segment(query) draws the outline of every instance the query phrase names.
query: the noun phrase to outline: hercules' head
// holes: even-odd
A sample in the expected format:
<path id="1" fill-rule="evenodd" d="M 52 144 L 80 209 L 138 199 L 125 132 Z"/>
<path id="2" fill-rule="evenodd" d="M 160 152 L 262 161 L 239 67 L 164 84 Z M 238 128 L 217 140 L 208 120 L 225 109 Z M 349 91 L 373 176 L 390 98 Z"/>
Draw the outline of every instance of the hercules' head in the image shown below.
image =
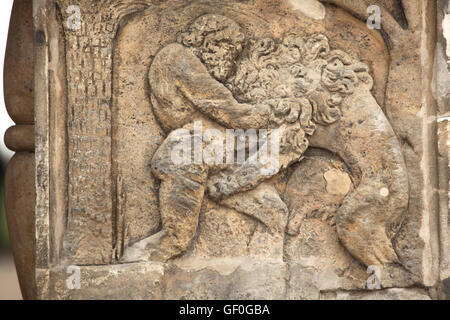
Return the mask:
<path id="1" fill-rule="evenodd" d="M 185 46 L 193 49 L 196 54 L 202 61 L 214 77 L 220 81 L 225 81 L 230 75 L 234 68 L 236 59 L 242 51 L 245 39 L 245 37 L 240 26 L 232 20 L 224 16 L 213 14 L 207 14 L 196 19 L 189 27 L 187 31 L 183 33 L 178 37 L 178 41 Z"/>

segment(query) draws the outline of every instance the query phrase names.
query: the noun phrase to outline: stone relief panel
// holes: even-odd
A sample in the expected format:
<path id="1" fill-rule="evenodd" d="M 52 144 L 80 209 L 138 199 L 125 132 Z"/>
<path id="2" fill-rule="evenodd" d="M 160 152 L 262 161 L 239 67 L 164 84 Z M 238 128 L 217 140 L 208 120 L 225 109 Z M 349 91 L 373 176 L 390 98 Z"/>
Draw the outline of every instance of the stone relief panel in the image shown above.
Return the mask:
<path id="1" fill-rule="evenodd" d="M 317 33 L 305 38 L 288 29 L 288 35 L 277 38 L 257 38 L 245 35 L 240 25 L 233 20 L 224 16 L 207 14 L 196 18 L 183 30 L 179 32 L 179 40 L 160 48 L 150 64 L 148 80 L 153 113 L 158 124 L 166 135 L 177 133 L 176 129 L 192 126 L 195 120 L 209 121 L 211 117 L 219 123 L 211 124 L 214 128 L 258 128 L 258 121 L 264 121 L 262 128 L 271 126 L 275 128 L 289 121 L 294 123 L 299 148 L 286 163 L 287 170 L 283 170 L 279 178 L 288 181 L 291 171 L 288 164 L 298 162 L 309 145 L 309 136 L 314 136 L 317 124 L 326 126 L 340 120 L 342 100 L 353 93 L 355 87 L 364 84 L 371 90 L 373 81 L 364 64 L 343 51 L 330 49 L 329 39 L 323 34 Z M 153 247 L 157 252 L 162 244 L 171 247 L 170 237 L 178 238 L 191 227 L 191 234 L 186 236 L 183 250 L 175 249 L 161 258 L 166 260 L 187 250 L 195 236 L 196 227 L 200 218 L 199 236 L 193 246 L 196 254 L 210 256 L 238 256 L 251 253 L 269 258 L 283 258 L 283 246 L 286 223 L 302 218 L 289 218 L 289 210 L 281 198 L 286 198 L 282 191 L 267 189 L 265 181 L 252 191 L 241 192 L 253 186 L 239 185 L 250 180 L 239 181 L 238 173 L 219 173 L 226 168 L 204 168 L 200 171 L 220 171 L 207 178 L 207 198 L 216 200 L 198 199 L 194 202 L 198 207 L 197 217 L 178 230 L 172 226 L 162 226 L 162 231 L 131 245 L 122 261 L 147 260 Z M 254 105 L 253 110 L 265 103 L 269 106 L 290 103 L 278 116 L 282 119 L 264 119 L 264 114 L 251 121 L 249 126 L 244 123 L 236 123 L 240 117 L 225 114 L 215 115 L 199 113 L 195 103 L 214 104 L 220 99 L 231 108 L 239 103 Z M 239 227 L 228 226 L 232 235 L 223 240 L 213 232 L 201 232 L 212 229 L 211 222 L 220 230 L 228 224 L 215 217 L 220 211 L 227 212 L 221 215 L 240 215 L 239 221 L 251 216 L 250 226 L 244 229 L 245 237 L 241 244 L 234 244 L 225 254 L 220 252 L 226 249 L 218 243 L 234 243 L 241 232 Z M 153 167 L 160 167 L 154 174 L 159 177 L 170 174 L 171 149 L 167 146 L 165 151 L 156 150 L 159 160 L 153 158 Z M 389 257 L 365 257 L 367 265 L 392 262 L 396 257 L 389 239 L 386 248 L 379 249 Z M 171 205 L 178 205 L 177 201 L 188 201 L 181 198 L 187 184 L 186 180 L 180 180 L 181 187 L 173 194 L 160 195 L 160 207 L 168 197 Z M 195 81 L 203 87 L 210 83 L 210 95 L 200 102 L 196 101 L 195 92 L 201 92 Z M 400 157 L 400 166 L 403 171 L 403 208 L 408 199 L 405 168 Z M 214 221 L 203 224 L 200 205 L 203 201 L 207 201 L 205 213 Z M 276 223 L 267 220 L 274 215 L 274 203 L 279 203 L 279 217 Z M 266 236 L 263 226 L 269 229 L 279 229 L 277 238 Z M 361 168 L 355 165 L 351 169 L 355 174 L 354 179 L 359 180 Z M 192 97 L 185 100 L 176 97 L 176 90 L 184 91 L 181 95 Z M 167 178 L 170 191 L 174 190 L 175 180 Z M 372 189 L 368 192 L 379 195 L 383 188 L 380 183 L 379 189 Z M 264 209 L 264 198 L 270 198 L 273 193 L 268 209 Z M 185 219 L 184 212 L 180 212 L 171 219 Z M 168 229 L 176 235 L 159 238 Z M 263 243 L 263 248 L 252 248 L 252 243 Z M 384 228 L 391 228 L 391 238 L 395 233 L 388 221 Z M 204 191 L 190 191 L 202 198 Z M 217 183 L 224 195 L 214 190 Z M 381 111 L 381 107 L 375 102 L 373 108 Z M 223 123 L 228 118 L 237 124 Z M 151 165 L 147 156 L 146 166 L 149 170 Z M 175 177 L 183 176 L 182 171 L 177 171 Z M 254 177 L 255 182 L 259 182 L 263 177 Z M 225 47 L 217 39 L 224 38 Z M 255 201 L 261 203 L 260 207 L 252 205 Z M 363 256 L 370 250 L 361 249 Z M 365 108 L 361 112 L 363 116 L 368 112 Z M 165 209 L 172 214 L 174 209 Z M 228 41 L 233 48 L 226 47 Z M 374 242 L 380 244 L 381 238 Z M 183 84 L 174 84 L 182 80 Z M 397 153 L 401 152 L 398 144 Z M 193 174 L 186 168 L 186 173 Z M 249 235 L 255 236 L 256 242 Z M 179 57 L 190 57 L 185 60 Z M 289 145 L 296 145 L 290 141 Z"/>
<path id="2" fill-rule="evenodd" d="M 67 213 L 55 213 L 63 223 L 61 235 L 48 240 L 49 248 L 61 261 L 37 273 L 42 297 L 75 298 L 88 294 L 64 288 L 64 270 L 67 265 L 82 265 L 82 275 L 92 297 L 100 297 L 113 281 L 117 288 L 107 294 L 119 298 L 130 288 L 137 288 L 133 298 L 262 298 L 319 299 L 342 295 L 338 290 L 363 290 L 367 288 L 367 268 L 376 266 L 382 276 L 380 288 L 403 288 L 423 284 L 433 286 L 433 261 L 426 258 L 438 244 L 423 236 L 424 229 L 421 194 L 418 199 L 417 180 L 425 174 L 413 166 L 425 137 L 412 141 L 401 117 L 412 117 L 406 104 L 397 109 L 391 94 L 403 88 L 397 82 L 405 67 L 395 56 L 401 41 L 388 31 L 403 29 L 402 38 L 416 18 L 405 21 L 408 13 L 419 15 L 423 7 L 410 6 L 404 15 L 398 5 L 384 7 L 395 12 L 386 31 L 371 30 L 353 14 L 367 7 L 364 1 L 356 1 L 352 8 L 339 1 L 325 1 L 320 5 L 326 14 L 321 18 L 307 16 L 290 1 L 254 1 L 114 1 L 95 4 L 78 0 L 83 18 L 79 30 L 65 29 L 57 34 L 65 60 L 57 67 L 67 70 Z M 54 7 L 54 19 L 61 24 L 69 17 L 66 0 L 59 0 Z M 411 127 L 422 129 L 420 120 L 411 120 Z M 258 149 L 252 149 L 251 138 L 256 136 Z M 414 73 L 408 81 L 415 83 Z"/>
<path id="3" fill-rule="evenodd" d="M 211 165 L 183 166 L 172 163 L 171 153 L 179 142 L 171 137 L 184 133 L 179 128 L 194 128 L 194 121 L 201 121 L 213 129 L 273 129 L 282 127 L 279 166 L 273 172 L 273 176 L 301 159 L 309 144 L 309 136 L 314 137 L 317 125 L 324 127 L 343 121 L 345 129 L 324 130 L 316 146 L 334 151 L 346 160 L 359 183 L 357 190 L 345 200 L 351 204 L 341 206 L 336 220 L 340 240 L 355 257 L 366 265 L 381 265 L 398 261 L 390 240 L 398 229 L 408 202 L 408 185 L 406 169 L 398 141 L 381 109 L 371 94 L 372 79 L 368 72 L 368 67 L 340 50 L 330 50 L 329 42 L 325 35 L 317 34 L 305 39 L 293 33 L 281 39 L 266 38 L 253 40 L 245 46 L 246 38 L 239 24 L 224 16 L 209 14 L 197 18 L 189 27 L 187 32 L 180 34 L 179 43 L 169 44 L 158 52 L 150 68 L 149 79 L 153 112 L 168 136 L 152 157 L 152 173 L 161 180 L 159 195 L 159 208 L 162 218 L 162 230 L 155 235 L 134 245 L 125 261 L 143 258 L 135 256 L 137 250 L 150 251 L 153 244 L 157 259 L 165 261 L 181 254 L 189 247 L 195 235 L 206 186 L 207 195 L 221 204 L 259 220 L 271 231 L 280 233 L 281 242 L 288 220 L 288 210 L 276 190 L 268 191 L 262 182 L 271 176 L 262 176 L 253 163 L 245 163 L 237 168 L 217 168 L 216 164 Z M 371 154 L 367 148 L 368 140 L 377 141 L 393 157 L 385 157 L 375 148 L 370 148 L 379 154 Z M 359 132 L 354 139 L 351 129 L 357 122 Z M 354 105 L 353 109 L 345 110 L 344 104 Z M 366 92 L 352 99 L 356 91 Z M 362 113 L 360 117 L 350 118 L 356 112 Z M 262 203 L 259 208 L 253 203 Z"/>

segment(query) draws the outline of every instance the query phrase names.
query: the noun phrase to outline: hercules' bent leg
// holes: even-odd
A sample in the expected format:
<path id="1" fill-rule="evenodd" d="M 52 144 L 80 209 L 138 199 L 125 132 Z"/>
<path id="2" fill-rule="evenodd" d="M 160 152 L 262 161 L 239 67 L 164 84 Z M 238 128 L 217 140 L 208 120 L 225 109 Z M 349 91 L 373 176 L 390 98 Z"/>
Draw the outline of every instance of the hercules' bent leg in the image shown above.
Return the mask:
<path id="1" fill-rule="evenodd" d="M 178 129 L 171 133 L 154 154 L 151 165 L 153 174 L 161 180 L 159 195 L 159 205 L 162 222 L 162 230 L 156 234 L 151 236 L 132 245 L 125 250 L 122 262 L 126 262 L 143 260 L 166 261 L 186 251 L 195 235 L 198 224 L 198 219 L 202 204 L 208 172 L 207 166 L 203 164 L 194 164 L 192 160 L 187 164 L 175 164 L 171 156 L 175 146 L 179 143 L 179 139 L 173 139 L 174 136 L 179 137 L 184 134 L 190 138 L 190 134 L 187 130 Z"/>
<path id="2" fill-rule="evenodd" d="M 162 220 L 162 231 L 164 234 L 159 245 L 152 254 L 151 260 L 166 260 L 185 252 L 188 248 L 197 231 L 199 213 L 201 208 L 205 189 L 206 174 L 200 173 L 199 175 L 191 173 L 187 173 L 186 175 L 177 177 L 170 178 L 161 182 L 160 191 L 160 209 Z"/>
<path id="3" fill-rule="evenodd" d="M 188 163 L 179 165 L 172 162 L 171 156 L 175 141 L 172 137 L 177 132 L 173 132 L 162 144 L 155 154 L 152 160 L 152 171 L 161 181 L 159 193 L 160 204 L 159 204 L 162 221 L 162 226 L 160 243 L 155 246 L 154 250 L 151 254 L 151 260 L 167 260 L 186 251 L 190 245 L 197 231 L 199 212 L 200 212 L 205 191 L 205 186 L 208 174 L 206 166 L 203 164 Z"/>

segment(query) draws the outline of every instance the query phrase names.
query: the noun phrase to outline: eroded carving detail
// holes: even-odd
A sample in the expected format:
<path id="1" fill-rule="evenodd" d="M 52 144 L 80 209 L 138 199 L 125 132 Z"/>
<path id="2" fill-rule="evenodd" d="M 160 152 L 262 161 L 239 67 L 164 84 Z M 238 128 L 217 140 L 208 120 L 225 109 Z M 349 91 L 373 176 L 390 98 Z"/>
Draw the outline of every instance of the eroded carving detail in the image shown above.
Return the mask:
<path id="1" fill-rule="evenodd" d="M 113 250 L 114 246 L 114 218 L 112 214 L 111 145 L 112 57 L 113 41 L 120 21 L 125 16 L 148 6 L 144 1 L 126 0 L 113 2 L 104 0 L 95 2 L 82 0 L 77 2 L 83 9 L 80 28 L 73 29 L 64 22 L 65 53 L 67 76 L 67 105 L 68 154 L 69 158 L 68 169 L 69 184 L 68 189 L 68 213 L 66 219 L 66 230 L 64 244 L 65 256 L 74 263 L 83 264 L 108 264 L 114 260 Z M 66 0 L 57 0 L 63 20 L 68 22 L 71 12 L 64 10 L 74 3 Z"/>

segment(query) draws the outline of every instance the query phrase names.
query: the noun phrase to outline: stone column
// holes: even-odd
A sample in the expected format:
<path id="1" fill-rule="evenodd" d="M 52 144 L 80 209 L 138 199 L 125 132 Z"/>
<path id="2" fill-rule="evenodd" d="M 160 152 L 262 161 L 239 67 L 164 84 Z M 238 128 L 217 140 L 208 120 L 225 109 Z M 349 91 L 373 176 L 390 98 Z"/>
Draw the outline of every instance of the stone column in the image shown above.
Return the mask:
<path id="1" fill-rule="evenodd" d="M 35 202 L 35 182 L 34 127 L 34 86 L 33 55 L 34 49 L 32 0 L 15 0 L 12 12 L 5 59 L 4 78 L 4 90 L 6 109 L 16 125 L 8 129 L 4 137 L 6 146 L 16 152 L 8 165 L 6 175 L 6 209 L 8 228 L 18 276 L 24 299 L 32 299 L 36 297 L 35 286 L 35 226 L 34 222 Z"/>

